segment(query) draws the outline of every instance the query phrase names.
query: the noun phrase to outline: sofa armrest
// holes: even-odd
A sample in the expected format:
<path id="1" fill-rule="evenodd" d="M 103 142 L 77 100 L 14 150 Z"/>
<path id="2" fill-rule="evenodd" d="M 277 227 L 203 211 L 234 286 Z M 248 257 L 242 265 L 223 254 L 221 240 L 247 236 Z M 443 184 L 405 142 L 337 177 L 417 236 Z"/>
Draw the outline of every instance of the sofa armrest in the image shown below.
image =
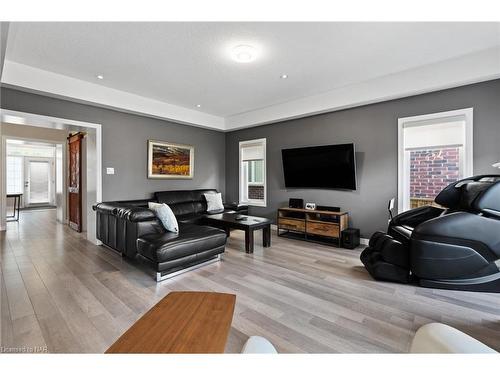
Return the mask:
<path id="1" fill-rule="evenodd" d="M 123 207 L 125 208 L 118 209 L 116 214 L 120 217 L 134 223 L 147 221 L 156 220 L 156 215 L 153 211 L 148 208 L 138 207 Z"/>
<path id="2" fill-rule="evenodd" d="M 103 203 L 98 203 L 94 205 L 92 207 L 94 211 L 110 215 L 116 215 L 118 207 L 116 203 L 117 202 L 101 202 Z"/>
<path id="3" fill-rule="evenodd" d="M 154 220 L 157 218 L 154 212 L 148 208 L 129 204 L 125 204 L 121 202 L 103 202 L 94 205 L 93 207 L 94 211 L 105 214 L 114 216 L 133 222 L 140 222 Z"/>

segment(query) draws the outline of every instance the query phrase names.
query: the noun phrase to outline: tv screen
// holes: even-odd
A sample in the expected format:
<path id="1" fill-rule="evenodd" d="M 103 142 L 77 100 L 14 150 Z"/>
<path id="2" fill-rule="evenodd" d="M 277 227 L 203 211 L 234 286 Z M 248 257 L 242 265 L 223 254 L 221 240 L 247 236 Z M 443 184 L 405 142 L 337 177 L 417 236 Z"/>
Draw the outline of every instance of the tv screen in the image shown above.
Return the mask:
<path id="1" fill-rule="evenodd" d="M 282 149 L 282 155 L 285 185 L 286 187 L 305 188 L 322 188 L 343 189 L 356 190 L 355 149 L 353 143 L 349 144 L 343 144 L 311 147 L 287 149 Z"/>

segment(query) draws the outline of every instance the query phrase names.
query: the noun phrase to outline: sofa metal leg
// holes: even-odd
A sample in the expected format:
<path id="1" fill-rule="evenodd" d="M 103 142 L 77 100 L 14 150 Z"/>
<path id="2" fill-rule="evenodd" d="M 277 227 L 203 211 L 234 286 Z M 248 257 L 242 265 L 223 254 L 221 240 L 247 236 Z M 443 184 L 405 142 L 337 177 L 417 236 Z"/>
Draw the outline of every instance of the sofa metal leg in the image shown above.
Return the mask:
<path id="1" fill-rule="evenodd" d="M 222 260 L 222 254 L 219 254 L 214 257 L 202 263 L 197 264 L 172 273 L 163 274 L 163 276 L 161 272 L 156 272 L 156 282 L 158 282 L 166 280 L 184 273 L 204 266 Z"/>

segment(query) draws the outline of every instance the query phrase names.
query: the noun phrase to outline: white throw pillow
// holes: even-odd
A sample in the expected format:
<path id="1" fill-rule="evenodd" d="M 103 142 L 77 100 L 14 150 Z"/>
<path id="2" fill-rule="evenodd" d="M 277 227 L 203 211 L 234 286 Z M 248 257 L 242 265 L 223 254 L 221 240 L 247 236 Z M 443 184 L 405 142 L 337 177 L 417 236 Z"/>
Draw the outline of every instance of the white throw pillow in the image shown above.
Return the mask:
<path id="1" fill-rule="evenodd" d="M 224 205 L 223 205 L 221 193 L 207 193 L 203 195 L 206 197 L 207 205 L 207 210 L 208 212 L 213 211 L 219 211 L 224 210 Z"/>
<path id="2" fill-rule="evenodd" d="M 171 232 L 178 233 L 179 229 L 177 220 L 172 210 L 167 204 L 163 203 L 148 202 L 148 208 L 155 212 L 156 215 L 166 230 Z"/>

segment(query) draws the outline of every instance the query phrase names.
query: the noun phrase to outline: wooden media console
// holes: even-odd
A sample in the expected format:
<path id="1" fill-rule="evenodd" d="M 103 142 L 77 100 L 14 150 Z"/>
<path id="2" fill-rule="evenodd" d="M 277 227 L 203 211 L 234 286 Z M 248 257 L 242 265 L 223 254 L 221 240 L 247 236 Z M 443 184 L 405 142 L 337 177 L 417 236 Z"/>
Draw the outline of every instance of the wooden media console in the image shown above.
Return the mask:
<path id="1" fill-rule="evenodd" d="M 319 210 L 313 210 L 287 207 L 278 209 L 277 224 L 279 236 L 285 236 L 293 238 L 311 241 L 324 242 L 341 246 L 341 236 L 344 229 L 348 228 L 349 218 L 348 212 L 343 212 Z"/>

